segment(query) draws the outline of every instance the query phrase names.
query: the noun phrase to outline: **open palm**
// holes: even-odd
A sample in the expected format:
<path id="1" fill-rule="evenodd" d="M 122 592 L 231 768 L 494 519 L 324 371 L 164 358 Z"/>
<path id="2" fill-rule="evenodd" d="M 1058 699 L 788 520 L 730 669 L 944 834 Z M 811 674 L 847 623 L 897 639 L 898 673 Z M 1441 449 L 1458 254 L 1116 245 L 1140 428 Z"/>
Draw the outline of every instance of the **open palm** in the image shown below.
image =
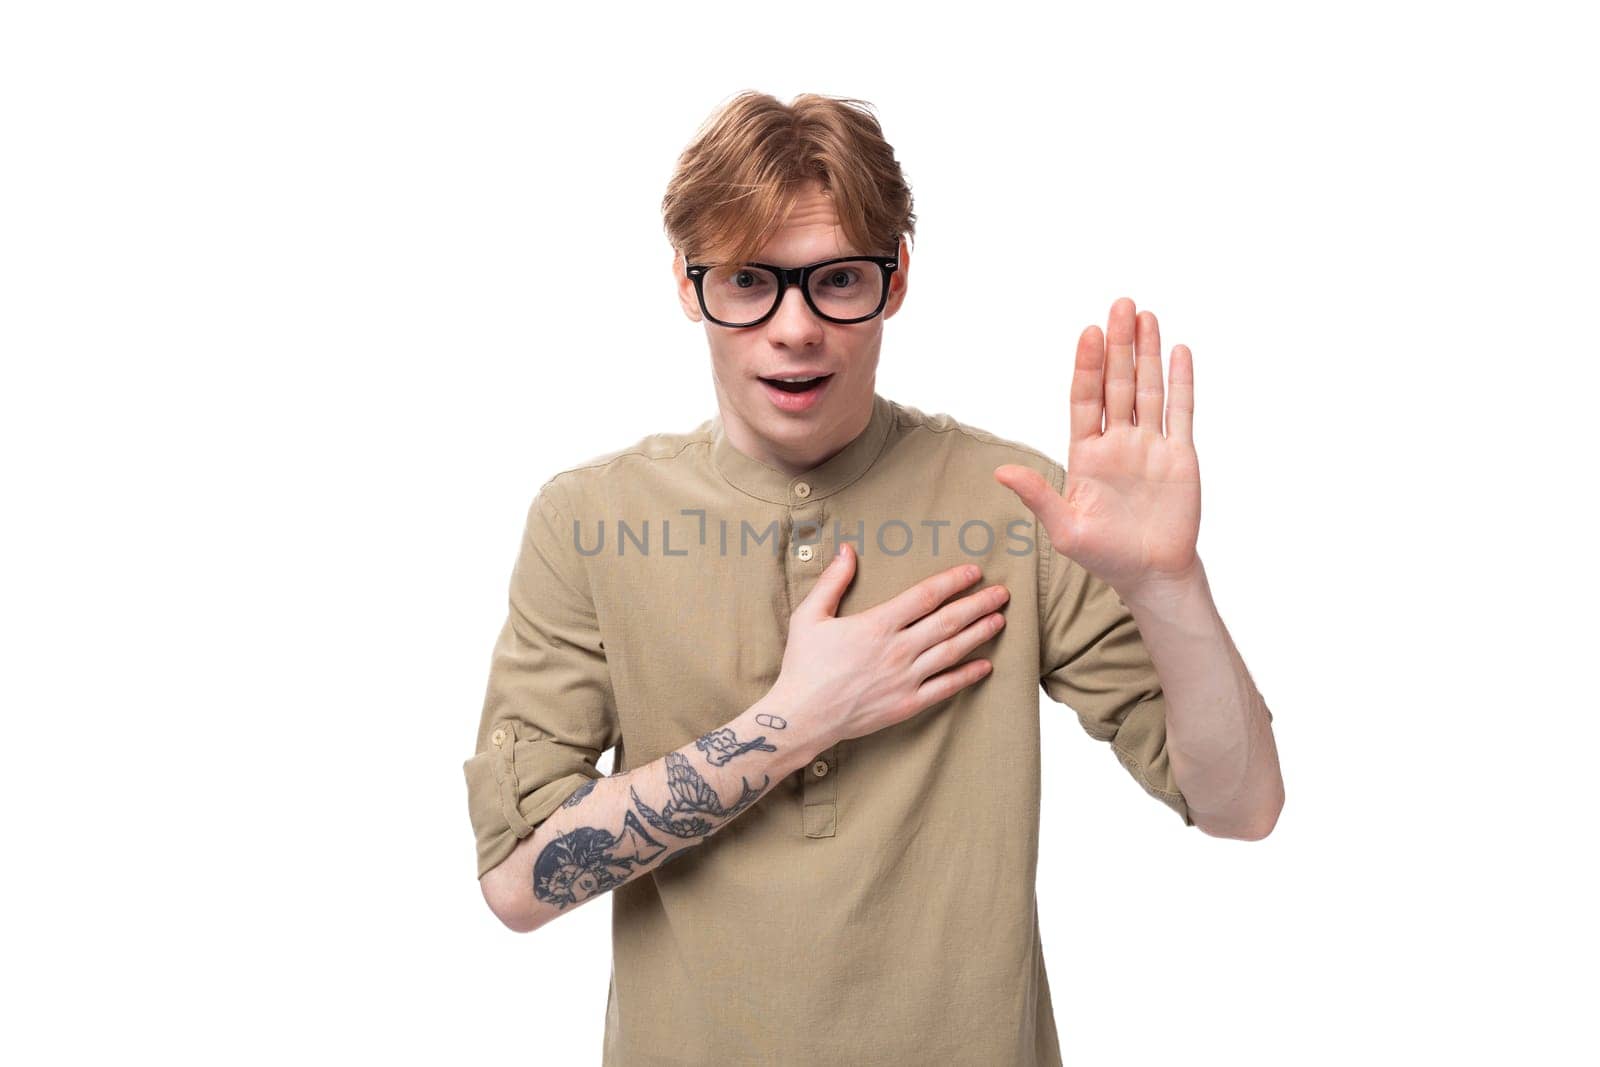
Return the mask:
<path id="1" fill-rule="evenodd" d="M 1071 390 L 1070 438 L 1064 491 L 1058 494 L 1043 476 L 1028 467 L 1006 464 L 994 472 L 1039 517 L 1054 547 L 1124 594 L 1143 585 L 1187 578 L 1195 567 L 1200 514 L 1199 466 L 1192 440 L 1193 396 L 1193 358 L 1185 345 L 1173 347 L 1168 384 L 1163 386 L 1160 334 L 1154 314 L 1136 311 L 1134 301 L 1125 297 L 1113 303 L 1104 336 L 1096 325 L 1088 327 L 1079 338 Z"/>

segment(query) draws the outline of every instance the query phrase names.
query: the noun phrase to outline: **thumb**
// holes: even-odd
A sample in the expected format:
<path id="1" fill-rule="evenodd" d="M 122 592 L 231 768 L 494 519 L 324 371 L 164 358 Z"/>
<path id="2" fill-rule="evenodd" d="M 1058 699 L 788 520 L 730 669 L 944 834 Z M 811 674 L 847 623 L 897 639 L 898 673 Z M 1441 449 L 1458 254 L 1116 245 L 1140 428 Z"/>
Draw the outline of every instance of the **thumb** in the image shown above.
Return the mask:
<path id="1" fill-rule="evenodd" d="M 1037 471 L 1021 465 L 1004 464 L 994 470 L 995 479 L 1017 494 L 1022 501 L 1041 521 L 1054 546 L 1070 544 L 1072 525 L 1069 506 L 1063 496 L 1057 493 L 1045 478 Z"/>
<path id="2" fill-rule="evenodd" d="M 853 578 L 855 571 L 855 558 L 854 551 L 849 542 L 839 542 L 834 558 L 822 572 L 815 585 L 801 603 L 799 610 L 815 618 L 831 617 L 835 615 L 844 592 Z"/>

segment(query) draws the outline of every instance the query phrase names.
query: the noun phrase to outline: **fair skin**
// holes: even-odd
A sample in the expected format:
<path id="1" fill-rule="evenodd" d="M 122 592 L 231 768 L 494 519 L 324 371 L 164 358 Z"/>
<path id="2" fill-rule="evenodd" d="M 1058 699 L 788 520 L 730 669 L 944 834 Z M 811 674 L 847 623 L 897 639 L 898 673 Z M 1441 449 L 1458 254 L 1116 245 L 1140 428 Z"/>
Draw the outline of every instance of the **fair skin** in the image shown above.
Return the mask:
<path id="1" fill-rule="evenodd" d="M 1004 464 L 994 474 L 1038 516 L 1055 548 L 1110 584 L 1130 610 L 1157 670 L 1167 703 L 1167 747 L 1174 775 L 1197 826 L 1211 835 L 1252 840 L 1269 835 L 1282 809 L 1284 790 L 1268 711 L 1218 613 L 1196 548 L 1200 516 L 1200 479 L 1193 438 L 1194 376 L 1192 353 L 1182 344 L 1172 348 L 1170 382 L 1163 384 L 1160 334 L 1156 317 L 1125 297 L 1113 303 L 1105 332 L 1091 325 L 1079 336 L 1070 395 L 1070 434 L 1065 488 L 1058 495 L 1037 471 Z"/>
<path id="2" fill-rule="evenodd" d="M 1215 836 L 1256 839 L 1270 832 L 1282 803 L 1282 785 L 1266 709 L 1216 612 L 1194 547 L 1199 515 L 1198 471 L 1189 434 L 1193 376 L 1188 349 L 1176 348 L 1163 434 L 1159 342 L 1153 315 L 1134 316 L 1132 301 L 1117 301 L 1104 340 L 1095 326 L 1081 337 L 1074 383 L 1067 492 L 1057 495 L 1033 470 L 1005 465 L 994 474 L 1038 514 L 1055 547 L 1113 585 L 1137 620 L 1166 694 L 1169 759 L 1197 826 Z M 858 565 L 849 541 L 845 543 L 792 616 L 780 673 L 771 691 L 720 730 L 738 738 L 758 734 L 762 718 L 777 715 L 791 724 L 770 751 L 746 753 L 736 771 L 707 764 L 693 742 L 660 759 L 592 782 L 574 794 L 479 881 L 488 905 L 509 928 L 525 932 L 650 871 L 709 838 L 758 798 L 750 780 L 777 782 L 834 744 L 904 721 L 983 679 L 992 661 L 965 657 L 1001 631 L 1009 591 L 999 584 L 952 599 L 982 577 L 973 564 L 949 568 L 866 610 L 839 617 L 838 604 Z M 767 323 L 737 330 L 706 323 L 717 401 L 730 441 L 745 454 L 794 475 L 823 463 L 863 431 L 870 419 L 883 323 L 905 300 L 910 255 L 903 241 L 884 314 L 865 323 L 835 324 L 817 318 L 794 289 Z M 654 857 L 620 851 L 639 818 L 639 799 L 669 795 L 669 775 L 697 774 L 729 808 Z M 815 187 L 802 196 L 787 224 L 755 258 L 791 267 L 854 254 L 826 197 Z M 779 406 L 762 377 L 830 374 L 818 401 L 799 413 Z M 684 313 L 695 322 L 703 318 L 680 256 L 673 265 Z"/>
<path id="3" fill-rule="evenodd" d="M 734 330 L 705 321 L 681 254 L 674 256 L 673 268 L 680 305 L 689 320 L 704 323 L 717 402 L 730 443 L 741 452 L 787 474 L 797 474 L 821 464 L 861 433 L 870 420 L 884 321 L 896 314 L 905 299 L 910 265 L 907 245 L 901 240 L 898 252 L 899 268 L 890 276 L 889 298 L 881 315 L 864 323 L 836 324 L 813 315 L 797 286 L 787 291 L 777 312 L 762 325 Z M 881 250 L 853 247 L 839 226 L 834 207 L 817 182 L 804 188 L 784 226 L 754 259 L 776 265 L 797 266 L 845 256 L 876 253 Z M 800 414 L 784 411 L 774 403 L 761 377 L 831 374 L 815 404 Z"/>

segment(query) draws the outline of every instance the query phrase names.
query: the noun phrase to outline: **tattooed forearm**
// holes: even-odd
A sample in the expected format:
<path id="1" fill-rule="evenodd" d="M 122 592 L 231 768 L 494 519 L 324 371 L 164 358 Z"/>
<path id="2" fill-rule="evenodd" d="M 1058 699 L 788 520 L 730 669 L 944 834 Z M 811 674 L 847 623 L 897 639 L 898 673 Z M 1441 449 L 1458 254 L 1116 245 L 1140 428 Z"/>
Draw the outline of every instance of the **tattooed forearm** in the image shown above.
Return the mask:
<path id="1" fill-rule="evenodd" d="M 825 742 L 817 726 L 791 716 L 792 709 L 770 694 L 721 728 L 707 731 L 675 751 L 615 773 L 583 781 L 515 846 L 510 856 L 483 875 L 485 890 L 497 915 L 516 931 L 532 930 L 558 914 L 641 877 L 703 843 L 764 796 L 772 786 L 806 764 Z M 693 878 L 693 868 L 686 867 L 665 877 Z M 798 813 L 772 812 L 774 820 Z"/>
<path id="2" fill-rule="evenodd" d="M 709 763 L 715 766 L 722 766 L 735 757 L 751 750 L 777 752 L 776 746 L 767 744 L 765 736 L 740 744 L 733 730 L 725 727 L 704 734 L 695 741 L 697 748 L 705 754 Z"/>
<path id="3" fill-rule="evenodd" d="M 662 857 L 668 847 L 650 835 L 632 810 L 624 810 L 622 832 L 616 835 L 599 827 L 579 827 L 563 833 L 543 848 L 532 869 L 535 897 L 563 909 L 625 883 L 637 869 Z M 767 774 L 759 787 L 742 777 L 743 789 L 737 802 L 725 807 L 717 793 L 680 751 L 665 756 L 667 783 L 671 798 L 658 812 L 642 800 L 635 785 L 628 786 L 632 799 L 650 826 L 676 838 L 700 838 L 709 835 L 718 825 L 711 817 L 726 821 L 760 797 L 771 781 Z M 574 807 L 595 788 L 595 779 L 582 785 L 561 807 Z"/>
<path id="4" fill-rule="evenodd" d="M 770 783 L 770 776 L 764 775 L 760 786 L 753 786 L 741 776 L 743 787 L 739 800 L 725 809 L 717 792 L 694 768 L 688 759 L 679 752 L 670 752 L 666 757 L 667 783 L 671 798 L 658 812 L 642 800 L 636 788 L 629 788 L 635 805 L 651 826 L 664 833 L 679 837 L 700 837 L 710 834 L 717 826 L 706 815 L 718 817 L 724 821 L 734 816 L 763 794 Z"/>
<path id="5" fill-rule="evenodd" d="M 596 827 L 582 827 L 566 832 L 544 847 L 534 865 L 534 892 L 537 897 L 562 909 L 614 888 L 629 879 L 635 867 L 649 863 L 666 851 L 666 847 L 650 836 L 632 812 L 624 814 L 624 827 L 619 837 Z"/>

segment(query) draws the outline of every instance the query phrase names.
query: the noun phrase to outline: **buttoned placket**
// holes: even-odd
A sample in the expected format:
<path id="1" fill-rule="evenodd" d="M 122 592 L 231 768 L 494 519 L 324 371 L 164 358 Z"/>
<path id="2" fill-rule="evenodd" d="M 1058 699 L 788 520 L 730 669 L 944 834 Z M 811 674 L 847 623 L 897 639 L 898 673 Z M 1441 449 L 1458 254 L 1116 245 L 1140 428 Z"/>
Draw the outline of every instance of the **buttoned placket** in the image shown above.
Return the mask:
<path id="1" fill-rule="evenodd" d="M 814 497 L 812 485 L 802 476 L 791 481 L 788 490 L 788 508 L 785 527 L 785 568 L 791 604 L 798 604 L 809 593 L 831 557 L 823 544 L 823 533 L 828 511 L 824 502 Z M 838 764 L 840 744 L 836 743 L 816 755 L 801 772 L 801 821 L 803 834 L 809 838 L 835 837 L 837 825 Z"/>
<path id="2" fill-rule="evenodd" d="M 885 447 L 896 420 L 895 405 L 879 394 L 874 394 L 872 412 L 866 430 L 833 456 L 811 470 L 791 477 L 737 450 L 728 439 L 720 415 L 712 421 L 712 458 L 718 472 L 736 489 L 763 504 L 782 508 L 784 528 L 780 537 L 784 581 L 791 607 L 802 602 L 833 555 L 824 526 L 838 510 L 835 495 L 866 475 Z M 802 833 L 811 839 L 836 836 L 842 743 L 836 743 L 813 757 L 800 771 Z"/>

